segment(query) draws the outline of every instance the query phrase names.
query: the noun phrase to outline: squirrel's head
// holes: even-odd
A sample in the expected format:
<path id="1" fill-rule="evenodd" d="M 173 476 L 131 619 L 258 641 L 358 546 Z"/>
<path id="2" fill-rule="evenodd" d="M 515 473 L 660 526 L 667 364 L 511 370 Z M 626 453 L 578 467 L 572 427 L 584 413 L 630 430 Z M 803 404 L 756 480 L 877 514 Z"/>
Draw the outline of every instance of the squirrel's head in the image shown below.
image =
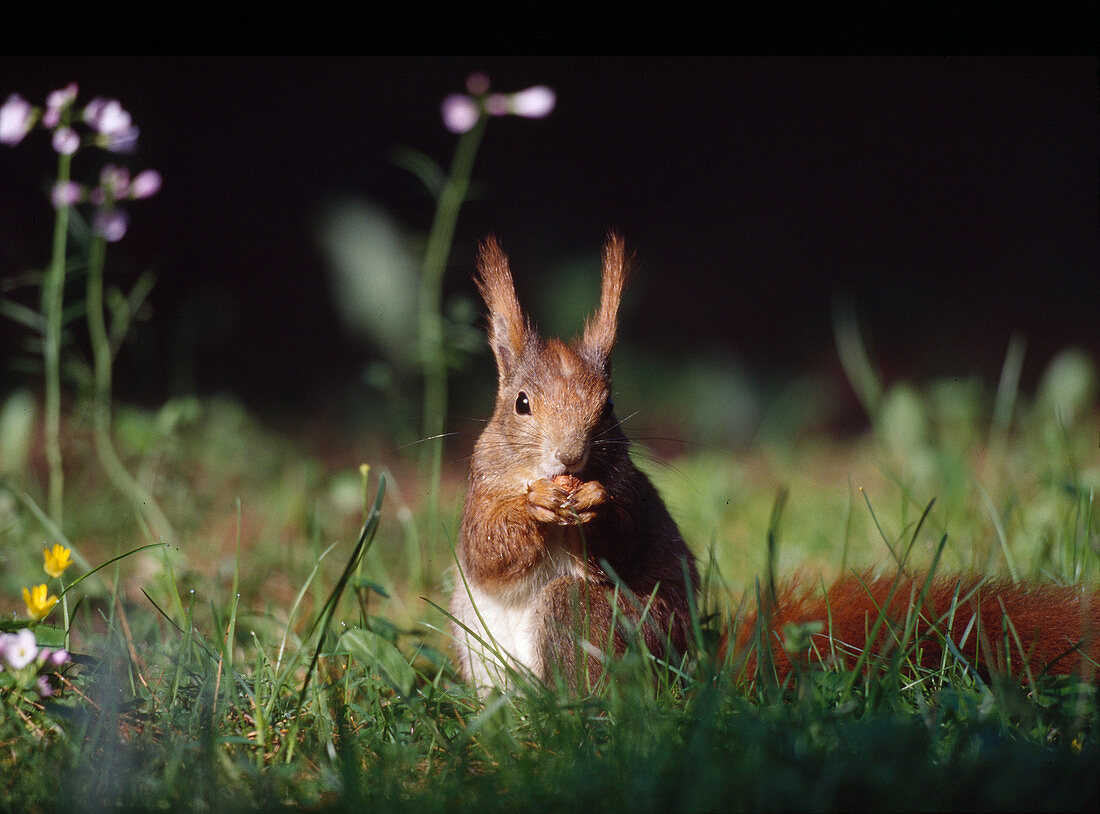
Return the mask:
<path id="1" fill-rule="evenodd" d="M 625 455 L 624 441 L 611 403 L 610 356 L 616 334 L 618 309 L 626 273 L 623 241 L 611 235 L 604 248 L 601 299 L 597 311 L 589 318 L 580 337 L 568 342 L 541 338 L 519 306 L 507 258 L 492 236 L 480 248 L 477 283 L 488 308 L 488 339 L 497 361 L 498 387 L 496 408 L 482 442 L 496 463 L 526 481 L 569 473 L 578 475 L 597 462 L 609 464 L 617 455 Z"/>

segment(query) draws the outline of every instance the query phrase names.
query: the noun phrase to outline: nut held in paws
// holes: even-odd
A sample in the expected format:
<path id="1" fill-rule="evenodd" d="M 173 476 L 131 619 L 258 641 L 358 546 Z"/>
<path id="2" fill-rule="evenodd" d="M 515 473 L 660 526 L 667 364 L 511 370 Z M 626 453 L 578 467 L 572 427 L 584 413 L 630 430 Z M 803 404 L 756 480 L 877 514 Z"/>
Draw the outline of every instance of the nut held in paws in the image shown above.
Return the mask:
<path id="1" fill-rule="evenodd" d="M 570 494 L 574 493 L 583 485 L 583 481 L 572 475 L 567 473 L 553 477 L 553 482 Z"/>

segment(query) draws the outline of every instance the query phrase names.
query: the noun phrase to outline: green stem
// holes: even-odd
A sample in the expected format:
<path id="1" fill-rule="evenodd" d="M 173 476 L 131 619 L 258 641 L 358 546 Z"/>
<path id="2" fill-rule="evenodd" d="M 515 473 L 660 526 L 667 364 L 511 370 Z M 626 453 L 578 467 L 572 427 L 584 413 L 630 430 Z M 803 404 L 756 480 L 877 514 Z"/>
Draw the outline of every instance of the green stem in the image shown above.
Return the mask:
<path id="1" fill-rule="evenodd" d="M 420 350 L 424 376 L 424 394 L 422 432 L 425 444 L 421 459 L 421 469 L 429 469 L 429 535 L 434 537 L 438 522 L 438 506 L 442 464 L 442 437 L 447 408 L 447 368 L 443 331 L 442 297 L 443 277 L 450 254 L 459 210 L 467 195 L 475 157 L 487 123 L 487 116 L 482 116 L 474 127 L 459 138 L 450 172 L 440 192 L 432 225 L 428 238 L 421 272 L 419 306 Z"/>
<path id="2" fill-rule="evenodd" d="M 60 446 L 60 408 L 61 396 L 60 373 L 60 353 L 63 313 L 63 300 L 69 215 L 69 205 L 61 205 L 56 208 L 51 262 L 45 274 L 42 289 L 42 309 L 46 324 L 43 350 L 45 386 L 45 449 L 48 468 L 48 496 L 47 505 L 49 516 L 56 526 L 62 527 L 64 479 L 63 465 Z M 62 186 L 70 181 L 71 155 L 59 155 L 57 183 Z"/>
<path id="3" fill-rule="evenodd" d="M 126 497 L 145 519 L 157 539 L 170 543 L 174 536 L 170 523 L 152 496 L 128 471 L 117 455 L 111 435 L 111 403 L 113 354 L 103 312 L 103 282 L 106 242 L 102 235 L 95 235 L 89 249 L 86 300 L 87 320 L 93 355 L 94 384 L 93 435 L 98 458 L 109 480 Z"/>
<path id="4" fill-rule="evenodd" d="M 61 599 L 63 615 L 63 625 L 65 633 L 64 638 L 64 646 L 66 650 L 70 650 L 70 619 L 68 601 L 65 590 L 65 586 L 63 577 L 59 575 L 58 579 L 61 590 Z"/>
<path id="5" fill-rule="evenodd" d="M 102 404 L 106 403 L 108 411 L 112 386 L 112 356 L 103 311 L 103 278 L 105 262 L 106 239 L 100 235 L 94 235 L 89 248 L 86 299 L 87 322 L 93 351 L 94 395 L 97 416 L 101 411 Z"/>

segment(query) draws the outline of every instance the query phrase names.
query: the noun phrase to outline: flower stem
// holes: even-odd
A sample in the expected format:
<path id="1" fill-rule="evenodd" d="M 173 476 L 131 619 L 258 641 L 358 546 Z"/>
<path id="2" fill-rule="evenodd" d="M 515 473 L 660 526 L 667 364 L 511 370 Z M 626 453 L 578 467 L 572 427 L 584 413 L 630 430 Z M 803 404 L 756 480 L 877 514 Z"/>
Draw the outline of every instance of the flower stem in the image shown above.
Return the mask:
<path id="1" fill-rule="evenodd" d="M 429 536 L 434 538 L 438 522 L 439 491 L 441 482 L 443 433 L 447 407 L 447 363 L 444 345 L 442 303 L 443 277 L 450 254 L 459 211 L 466 197 L 477 151 L 485 129 L 487 118 L 484 114 L 475 126 L 460 137 L 449 173 L 440 191 L 433 221 L 426 245 L 421 273 L 419 305 L 420 348 L 424 379 L 422 434 L 425 444 L 421 459 L 421 469 L 429 471 Z"/>
<path id="2" fill-rule="evenodd" d="M 70 647 L 70 620 L 68 600 L 65 591 L 65 586 L 63 576 L 58 576 L 63 615 L 64 641 L 64 646 L 67 651 Z"/>
<path id="3" fill-rule="evenodd" d="M 63 204 L 56 207 L 51 262 L 45 274 L 42 289 L 42 312 L 45 319 L 45 340 L 43 350 L 45 386 L 45 449 L 48 468 L 48 494 L 47 505 L 49 516 L 56 526 L 61 527 L 63 519 L 64 472 L 60 446 L 60 406 L 61 396 L 60 373 L 60 354 L 69 211 L 69 205 Z M 57 184 L 68 184 L 71 172 L 71 155 L 59 154 Z"/>
<path id="4" fill-rule="evenodd" d="M 97 455 L 108 478 L 118 491 L 128 498 L 149 525 L 154 536 L 163 542 L 171 542 L 174 536 L 170 523 L 150 493 L 132 476 L 118 457 L 111 435 L 111 405 L 113 352 L 103 313 L 103 281 L 106 245 L 105 237 L 97 234 L 93 238 L 89 247 L 86 298 L 87 321 L 92 348 L 94 377 L 93 434 Z"/>

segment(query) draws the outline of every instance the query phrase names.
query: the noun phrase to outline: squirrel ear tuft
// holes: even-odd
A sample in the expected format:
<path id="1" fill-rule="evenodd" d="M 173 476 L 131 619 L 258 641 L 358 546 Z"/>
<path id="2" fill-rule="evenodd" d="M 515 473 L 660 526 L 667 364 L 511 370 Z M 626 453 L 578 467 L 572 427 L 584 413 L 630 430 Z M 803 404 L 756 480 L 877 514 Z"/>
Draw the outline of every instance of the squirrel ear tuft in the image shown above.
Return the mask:
<path id="1" fill-rule="evenodd" d="M 480 247 L 476 282 L 488 309 L 488 321 L 487 330 L 489 343 L 497 360 L 499 376 L 502 381 L 509 376 L 529 337 L 530 326 L 520 307 L 515 291 L 508 260 L 496 238 L 491 234 Z"/>
<path id="2" fill-rule="evenodd" d="M 603 268 L 600 304 L 598 310 L 586 323 L 582 338 L 582 345 L 604 365 L 608 362 L 615 340 L 617 327 L 617 316 L 624 284 L 628 273 L 623 239 L 612 233 L 605 244 L 603 255 Z"/>

